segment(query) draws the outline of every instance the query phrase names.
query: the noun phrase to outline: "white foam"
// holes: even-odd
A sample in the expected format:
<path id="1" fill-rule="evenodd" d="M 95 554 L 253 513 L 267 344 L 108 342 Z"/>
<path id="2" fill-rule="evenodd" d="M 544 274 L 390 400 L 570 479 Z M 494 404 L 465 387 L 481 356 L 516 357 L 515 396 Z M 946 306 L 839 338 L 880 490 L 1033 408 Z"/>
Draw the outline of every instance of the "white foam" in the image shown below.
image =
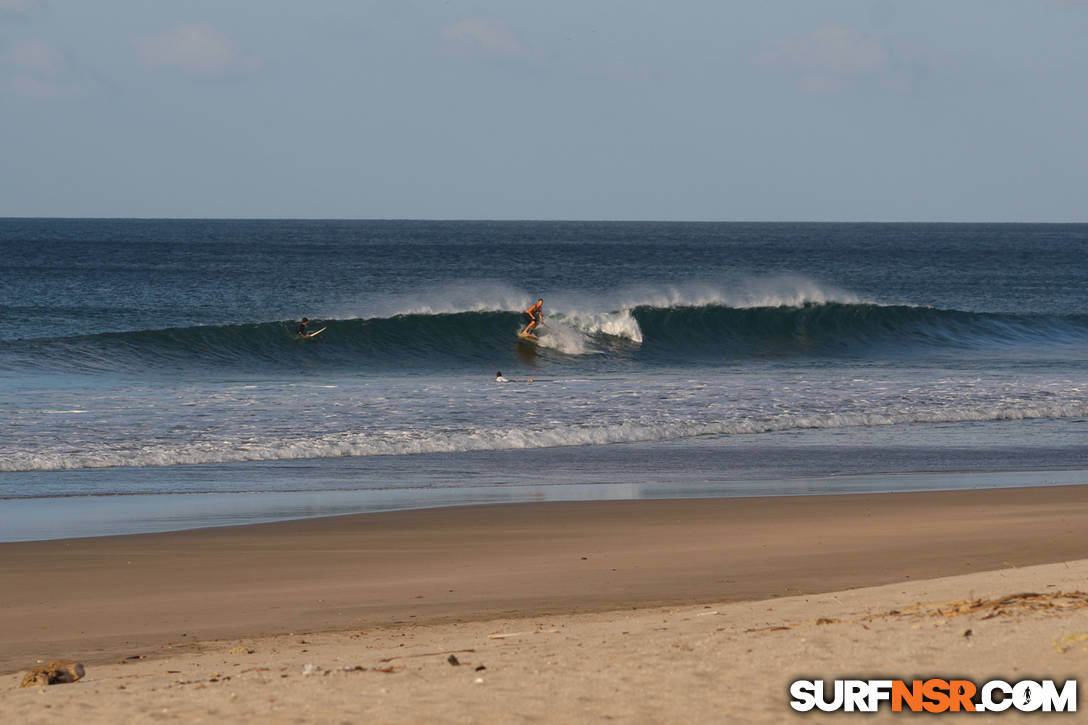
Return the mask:
<path id="1" fill-rule="evenodd" d="M 563 324 L 584 334 L 591 335 L 603 334 L 612 337 L 625 339 L 640 344 L 643 340 L 643 334 L 636 320 L 629 309 L 623 309 L 616 312 L 576 312 L 557 315 L 556 319 L 561 320 Z"/>
<path id="2" fill-rule="evenodd" d="M 749 308 L 790 306 L 795 307 L 808 304 L 859 303 L 862 299 L 854 294 L 794 274 L 738 280 L 728 285 L 693 282 L 668 286 L 637 286 L 616 293 L 596 294 L 569 294 L 555 299 L 549 319 L 550 331 L 559 334 L 542 336 L 541 344 L 569 354 L 580 354 L 595 351 L 588 339 L 598 335 L 605 335 L 639 344 L 645 339 L 632 311 L 638 307 L 666 308 L 720 306 L 742 309 Z"/>
<path id="3" fill-rule="evenodd" d="M 951 423 L 1088 417 L 1088 401 L 1066 403 L 1010 405 L 998 404 L 981 408 L 956 406 L 895 412 L 819 413 L 741 416 L 721 420 L 656 422 L 652 423 L 628 422 L 602 425 L 562 424 L 524 428 L 483 428 L 460 431 L 394 430 L 375 433 L 342 432 L 307 438 L 294 436 L 288 440 L 217 440 L 178 445 L 143 446 L 139 448 L 39 454 L 14 452 L 0 458 L 0 472 L 65 470 L 127 466 L 158 466 L 320 458 L 540 448 L 670 440 L 707 435 L 746 435 L 804 429 L 828 429 L 920 423 Z"/>
<path id="4" fill-rule="evenodd" d="M 663 308 L 721 306 L 739 309 L 833 303 L 858 303 L 863 301 L 858 295 L 799 275 L 773 275 L 758 277 L 748 277 L 722 282 L 693 281 L 667 285 L 643 284 L 608 292 L 576 290 L 542 293 L 545 300 L 545 333 L 541 335 L 540 346 L 570 355 L 596 354 L 602 352 L 594 339 L 601 335 L 642 345 L 643 333 L 632 312 L 637 307 Z M 429 315 L 500 311 L 520 312 L 538 297 L 502 281 L 451 283 L 343 305 L 330 311 L 325 318 L 383 319 L 401 315 Z"/>
<path id="5" fill-rule="evenodd" d="M 556 318 L 552 318 L 545 327 L 546 333 L 539 333 L 539 346 L 554 349 L 569 355 L 581 355 L 591 351 L 586 335 L 583 331 L 577 329 Z"/>

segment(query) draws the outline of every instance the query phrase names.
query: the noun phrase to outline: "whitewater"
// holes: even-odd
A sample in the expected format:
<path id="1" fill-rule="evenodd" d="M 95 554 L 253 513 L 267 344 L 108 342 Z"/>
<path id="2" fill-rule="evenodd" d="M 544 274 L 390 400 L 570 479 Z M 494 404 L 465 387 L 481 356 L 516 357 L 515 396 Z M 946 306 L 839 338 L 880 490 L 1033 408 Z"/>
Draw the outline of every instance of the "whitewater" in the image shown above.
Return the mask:
<path id="1" fill-rule="evenodd" d="M 580 497 L 617 495 L 615 486 L 651 487 L 655 496 L 682 495 L 697 483 L 702 494 L 795 492 L 799 482 L 872 475 L 871 490 L 895 488 L 913 474 L 945 475 L 945 483 L 968 473 L 1073 475 L 1088 468 L 1088 227 L 1081 225 L 688 224 L 541 222 L 373 222 L 162 220 L 0 220 L 6 283 L 0 292 L 0 507 L 0 538 L 14 538 L 27 509 L 78 512 L 77 501 L 131 499 L 91 532 L 156 529 L 224 522 L 212 514 L 188 515 L 200 496 L 249 496 L 228 521 L 279 518 L 342 511 L 539 496 L 578 487 Z M 518 341 L 522 309 L 543 296 L 545 319 L 538 345 Z M 292 329 L 303 315 L 327 331 L 314 340 L 298 340 Z M 826 482 L 807 484 L 806 493 L 840 490 Z M 150 500 L 133 518 L 131 496 Z M 288 504 L 269 491 L 304 497 Z"/>

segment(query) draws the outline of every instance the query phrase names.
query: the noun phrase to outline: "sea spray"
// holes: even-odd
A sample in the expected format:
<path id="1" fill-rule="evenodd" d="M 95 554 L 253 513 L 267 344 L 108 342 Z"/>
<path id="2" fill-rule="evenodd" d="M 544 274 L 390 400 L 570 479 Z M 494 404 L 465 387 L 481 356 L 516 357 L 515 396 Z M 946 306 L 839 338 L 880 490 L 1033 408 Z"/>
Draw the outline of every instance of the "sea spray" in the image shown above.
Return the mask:
<path id="1" fill-rule="evenodd" d="M 827 302 L 790 306 L 736 308 L 718 305 L 658 307 L 640 306 L 629 309 L 559 311 L 547 316 L 540 334 L 540 349 L 561 355 L 552 361 L 561 365 L 572 357 L 593 355 L 652 364 L 681 364 L 686 360 L 736 362 L 770 356 L 787 359 L 869 356 L 874 358 L 989 354 L 998 348 L 1033 357 L 1081 358 L 1088 347 L 1088 315 L 1019 315 L 979 313 L 914 306 Z M 512 359 L 523 318 L 506 310 L 431 314 L 401 314 L 394 317 L 320 321 L 328 329 L 320 338 L 302 342 L 293 334 L 290 320 L 243 325 L 206 326 L 0 342 L 0 370 L 69 370 L 89 373 L 190 372 L 211 369 L 277 373 L 296 369 L 429 371 L 499 364 Z"/>
<path id="2" fill-rule="evenodd" d="M 748 474 L 770 481 L 796 477 L 849 470 L 896 472 L 1083 467 L 1088 407 L 1088 225 L 798 224 L 0 219 L 8 272 L 0 292 L 0 498 L 252 489 L 268 485 L 314 492 L 405 485 L 400 505 L 414 505 L 411 491 L 485 483 L 500 502 L 508 483 L 655 482 L 653 496 L 674 496 L 678 476 L 699 481 L 706 496 Z M 541 296 L 545 302 L 540 344 L 518 342 L 524 308 Z M 48 512 L 49 522 L 94 519 L 77 500 Z M 300 340 L 292 332 L 303 315 L 327 329 L 319 338 Z M 826 480 L 792 490 L 828 492 Z M 220 522 L 213 504 L 203 522 Z M 496 385 L 497 369 L 511 382 Z"/>

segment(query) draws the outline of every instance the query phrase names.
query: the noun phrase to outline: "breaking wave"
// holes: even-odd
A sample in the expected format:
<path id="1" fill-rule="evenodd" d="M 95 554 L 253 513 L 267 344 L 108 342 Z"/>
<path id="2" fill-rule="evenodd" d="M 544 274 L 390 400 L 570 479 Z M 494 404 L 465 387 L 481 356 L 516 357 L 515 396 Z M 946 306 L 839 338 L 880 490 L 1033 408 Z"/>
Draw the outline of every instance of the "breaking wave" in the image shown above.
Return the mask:
<path id="1" fill-rule="evenodd" d="M 622 357 L 636 362 L 741 361 L 747 358 L 862 357 L 900 356 L 1004 347 L 1070 349 L 1081 354 L 1088 345 L 1088 315 L 1015 315 L 944 310 L 927 307 L 834 301 L 793 305 L 736 307 L 716 303 L 664 306 L 641 304 L 616 310 L 574 310 L 548 315 L 533 354 L 549 355 L 558 363 L 588 355 Z M 292 321 L 186 327 L 0 342 L 0 370 L 63 369 L 86 372 L 236 368 L 247 373 L 322 368 L 427 370 L 490 363 L 506 358 L 521 344 L 516 336 L 523 320 L 517 311 L 474 311 L 401 314 L 380 318 L 315 321 L 310 328 L 328 327 L 321 336 L 305 341 L 295 338 Z"/>

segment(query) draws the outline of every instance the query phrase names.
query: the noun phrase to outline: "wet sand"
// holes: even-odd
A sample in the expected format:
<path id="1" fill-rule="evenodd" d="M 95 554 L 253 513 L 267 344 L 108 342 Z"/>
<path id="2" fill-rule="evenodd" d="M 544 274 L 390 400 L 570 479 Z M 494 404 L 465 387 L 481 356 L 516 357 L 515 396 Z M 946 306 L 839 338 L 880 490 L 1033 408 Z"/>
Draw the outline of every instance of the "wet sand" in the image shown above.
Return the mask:
<path id="1" fill-rule="evenodd" d="M 466 622 L 769 599 L 1088 558 L 1088 487 L 1052 487 L 899 494 L 726 499 L 554 503 L 456 508 L 360 515 L 173 533 L 0 544 L 0 671 L 9 673 L 63 656 L 91 665 L 133 656 L 153 656 L 192 642 L 428 624 Z"/>

